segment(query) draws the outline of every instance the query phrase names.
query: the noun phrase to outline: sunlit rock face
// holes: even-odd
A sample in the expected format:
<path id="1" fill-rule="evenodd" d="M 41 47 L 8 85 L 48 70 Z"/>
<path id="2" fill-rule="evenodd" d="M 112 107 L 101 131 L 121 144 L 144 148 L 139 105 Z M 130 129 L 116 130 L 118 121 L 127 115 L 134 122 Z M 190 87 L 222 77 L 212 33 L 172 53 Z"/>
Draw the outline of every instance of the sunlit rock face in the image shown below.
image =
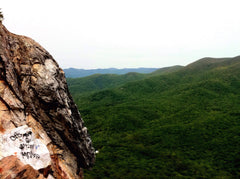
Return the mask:
<path id="1" fill-rule="evenodd" d="M 0 22 L 0 142 L 0 177 L 12 171 L 7 172 L 8 168 L 2 168 L 3 162 L 13 158 L 21 167 L 28 166 L 28 169 L 34 173 L 39 172 L 39 176 L 45 177 L 62 178 L 80 178 L 82 173 L 81 168 L 90 168 L 93 166 L 95 159 L 94 151 L 91 140 L 69 92 L 63 70 L 61 69 L 51 55 L 37 43 L 28 37 L 20 36 L 10 33 Z M 16 170 L 12 175 L 15 176 L 18 174 Z"/>

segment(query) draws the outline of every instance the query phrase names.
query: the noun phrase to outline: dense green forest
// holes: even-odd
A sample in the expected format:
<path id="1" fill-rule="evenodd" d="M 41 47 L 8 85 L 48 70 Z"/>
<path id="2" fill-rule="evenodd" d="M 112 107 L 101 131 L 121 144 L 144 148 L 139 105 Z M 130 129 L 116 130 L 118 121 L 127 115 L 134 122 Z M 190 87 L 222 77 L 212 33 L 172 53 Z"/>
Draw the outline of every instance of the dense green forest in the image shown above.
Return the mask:
<path id="1" fill-rule="evenodd" d="M 93 141 L 95 149 L 99 151 L 94 168 L 90 171 L 85 171 L 85 178 L 240 178 L 240 79 L 240 57 L 219 59 L 205 58 L 183 67 L 175 68 L 166 72 L 159 71 L 148 74 L 142 74 L 132 73 L 124 75 L 96 75 L 88 77 L 68 80 L 69 87 L 74 99 L 78 106 Z"/>

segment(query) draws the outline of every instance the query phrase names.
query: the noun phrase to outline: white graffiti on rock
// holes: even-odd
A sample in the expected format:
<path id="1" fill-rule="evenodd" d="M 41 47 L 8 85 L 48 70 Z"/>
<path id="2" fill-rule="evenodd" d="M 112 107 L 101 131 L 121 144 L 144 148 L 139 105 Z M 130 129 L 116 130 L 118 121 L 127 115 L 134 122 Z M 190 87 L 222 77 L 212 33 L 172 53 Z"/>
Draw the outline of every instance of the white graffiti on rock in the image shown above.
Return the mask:
<path id="1" fill-rule="evenodd" d="M 8 133 L 4 134 L 5 135 L 0 136 L 0 143 L 1 141 L 0 148 L 1 152 L 0 153 L 0 159 L 11 155 L 16 155 L 23 163 L 28 164 L 29 164 L 34 168 L 38 170 L 39 169 L 47 167 L 50 164 L 51 160 L 49 152 L 46 146 L 38 139 L 36 139 L 32 131 L 32 129 L 25 125 L 14 129 Z"/>

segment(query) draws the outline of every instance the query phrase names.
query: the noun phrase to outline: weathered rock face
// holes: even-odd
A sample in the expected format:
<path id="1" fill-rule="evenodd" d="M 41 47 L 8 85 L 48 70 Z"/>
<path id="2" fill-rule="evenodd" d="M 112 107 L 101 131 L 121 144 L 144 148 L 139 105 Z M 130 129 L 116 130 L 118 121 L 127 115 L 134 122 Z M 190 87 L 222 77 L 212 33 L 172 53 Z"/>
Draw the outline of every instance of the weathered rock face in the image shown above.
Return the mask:
<path id="1" fill-rule="evenodd" d="M 49 177 L 60 178 L 79 178 L 81 172 L 80 168 L 91 168 L 95 160 L 94 150 L 90 139 L 76 106 L 73 101 L 69 93 L 64 73 L 49 53 L 37 43 L 28 37 L 20 36 L 10 33 L 0 22 L 0 143 L 0 178 L 6 177 L 32 175 L 26 177 L 33 178 Z M 11 158 L 14 161 L 8 162 Z"/>

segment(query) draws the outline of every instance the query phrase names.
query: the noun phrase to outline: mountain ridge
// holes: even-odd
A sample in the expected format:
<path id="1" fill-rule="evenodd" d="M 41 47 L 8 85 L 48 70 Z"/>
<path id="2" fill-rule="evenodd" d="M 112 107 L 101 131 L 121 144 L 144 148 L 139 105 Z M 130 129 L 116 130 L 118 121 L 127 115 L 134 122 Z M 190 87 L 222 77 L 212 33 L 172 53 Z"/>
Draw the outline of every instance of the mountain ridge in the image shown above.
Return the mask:
<path id="1" fill-rule="evenodd" d="M 170 66 L 172 67 L 167 67 L 158 69 L 154 71 L 151 73 L 145 73 L 129 72 L 125 74 L 94 74 L 89 76 L 78 78 L 68 78 L 67 80 L 68 84 L 71 88 L 72 95 L 73 93 L 74 95 L 76 91 L 80 92 L 92 92 L 98 90 L 102 90 L 106 88 L 112 88 L 118 86 L 127 82 L 135 81 L 139 80 L 153 76 L 167 74 L 173 72 L 175 72 L 184 67 L 180 66 Z"/>
<path id="2" fill-rule="evenodd" d="M 145 73 L 150 73 L 160 68 L 144 68 L 140 67 L 142 68 L 124 68 L 120 69 L 116 68 L 110 68 L 88 69 L 82 69 L 70 68 L 64 69 L 65 74 L 67 78 L 76 78 L 89 76 L 95 74 L 125 74 L 130 72 Z"/>

